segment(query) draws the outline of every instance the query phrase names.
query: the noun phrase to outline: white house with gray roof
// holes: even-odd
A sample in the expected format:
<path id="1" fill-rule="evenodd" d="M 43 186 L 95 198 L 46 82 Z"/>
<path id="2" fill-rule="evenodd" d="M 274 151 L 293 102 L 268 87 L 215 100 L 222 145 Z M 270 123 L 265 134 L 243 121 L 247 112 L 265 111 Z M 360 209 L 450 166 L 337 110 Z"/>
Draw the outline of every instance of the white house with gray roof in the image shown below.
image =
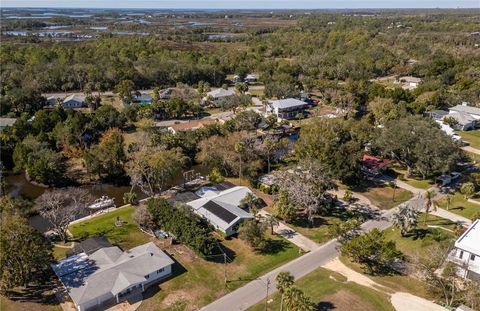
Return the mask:
<path id="1" fill-rule="evenodd" d="M 192 208 L 195 213 L 205 218 L 218 230 L 224 233 L 227 237 L 236 233 L 240 224 L 246 219 L 251 219 L 254 217 L 248 212 L 239 207 L 242 199 L 249 193 L 252 193 L 248 187 L 237 186 L 223 191 L 219 191 L 214 188 L 200 188 L 195 194 L 201 198 L 185 203 Z"/>
<path id="2" fill-rule="evenodd" d="M 471 279 L 480 282 L 480 220 L 478 219 L 455 241 L 455 247 L 449 255 L 447 259 L 459 266 L 459 273 L 462 277 Z"/>
<path id="3" fill-rule="evenodd" d="M 86 97 L 83 95 L 74 94 L 67 97 L 63 100 L 63 107 L 66 108 L 81 108 L 84 106 L 85 100 Z"/>
<path id="4" fill-rule="evenodd" d="M 150 242 L 124 252 L 116 246 L 102 248 L 89 255 L 82 253 L 62 260 L 51 266 L 64 286 L 79 311 L 94 309 L 103 309 L 127 299 L 133 295 L 140 294 L 150 285 L 157 282 L 171 274 L 171 267 L 174 261 L 154 244 Z"/>
<path id="5" fill-rule="evenodd" d="M 470 106 L 465 102 L 461 103 L 463 104 L 449 108 L 449 112 L 448 117 L 454 118 L 457 122 L 456 129 L 461 130 L 468 130 L 476 128 L 480 118 L 480 108 L 476 107 Z"/>
<path id="6" fill-rule="evenodd" d="M 305 110 L 308 106 L 308 103 L 294 98 L 283 99 L 274 101 L 268 104 L 266 108 L 267 112 L 276 115 L 278 119 L 291 119 L 295 118 L 298 113 L 303 114 Z"/>
<path id="7" fill-rule="evenodd" d="M 204 102 L 209 100 L 213 102 L 215 104 L 219 104 L 226 101 L 227 99 L 235 94 L 234 90 L 230 89 L 226 89 L 228 90 L 221 88 L 210 91 L 206 94 L 208 95 L 204 98 Z"/>

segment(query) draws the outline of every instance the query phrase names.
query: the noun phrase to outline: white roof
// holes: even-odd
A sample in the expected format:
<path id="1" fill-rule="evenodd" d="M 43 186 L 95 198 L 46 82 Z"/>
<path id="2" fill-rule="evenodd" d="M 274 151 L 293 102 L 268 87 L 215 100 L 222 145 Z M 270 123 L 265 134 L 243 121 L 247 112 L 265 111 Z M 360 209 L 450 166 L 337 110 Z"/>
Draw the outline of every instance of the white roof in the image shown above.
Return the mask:
<path id="1" fill-rule="evenodd" d="M 269 105 L 273 108 L 276 108 L 283 109 L 295 107 L 305 106 L 308 104 L 300 100 L 293 98 L 286 98 L 288 99 L 283 99 L 274 101 Z"/>
<path id="2" fill-rule="evenodd" d="M 211 91 L 207 93 L 207 96 L 211 96 L 214 98 L 222 97 L 226 97 L 234 95 L 234 91 L 229 89 L 228 90 L 222 89 L 224 88 L 220 88 Z"/>
<path id="3" fill-rule="evenodd" d="M 470 123 L 476 120 L 475 118 L 468 113 L 463 111 L 452 111 L 448 116 L 452 117 L 461 125 L 465 125 Z"/>
<path id="4" fill-rule="evenodd" d="M 17 120 L 16 118 L 0 118 L 0 127 L 12 126 Z"/>
<path id="5" fill-rule="evenodd" d="M 466 251 L 475 255 L 480 256 L 480 219 L 477 219 L 457 240 L 455 243 L 455 247 Z"/>
<path id="6" fill-rule="evenodd" d="M 234 224 L 240 219 L 253 218 L 253 216 L 239 207 L 241 201 L 248 193 L 252 193 L 248 187 L 238 186 L 219 192 L 208 189 L 202 193 L 202 197 L 187 203 L 196 213 L 205 217 L 213 224 L 224 231 Z M 222 210 L 214 211 L 208 207 L 211 203 L 217 208 Z M 233 214 L 233 217 L 225 217 L 224 212 L 229 215 Z"/>
<path id="7" fill-rule="evenodd" d="M 116 246 L 103 248 L 93 253 L 89 256 L 83 253 L 62 260 L 57 264 L 51 266 L 61 281 L 67 289 L 72 300 L 78 305 L 83 304 L 96 299 L 105 295 L 109 295 L 114 296 L 132 285 L 147 281 L 145 276 L 151 273 L 171 265 L 175 262 L 154 244 L 150 242 L 123 252 Z"/>

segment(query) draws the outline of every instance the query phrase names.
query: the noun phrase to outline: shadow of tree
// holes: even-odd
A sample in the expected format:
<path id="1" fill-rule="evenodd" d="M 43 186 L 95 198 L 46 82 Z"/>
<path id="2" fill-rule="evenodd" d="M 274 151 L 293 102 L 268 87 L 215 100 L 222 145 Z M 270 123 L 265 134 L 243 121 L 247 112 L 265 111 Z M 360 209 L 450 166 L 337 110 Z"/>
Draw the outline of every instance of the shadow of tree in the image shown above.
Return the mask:
<path id="1" fill-rule="evenodd" d="M 327 301 L 322 301 L 315 306 L 315 310 L 318 311 L 327 311 L 331 310 L 336 309 L 335 305 L 331 302 Z"/>
<path id="2" fill-rule="evenodd" d="M 266 241 L 266 246 L 260 250 L 260 253 L 265 255 L 266 254 L 275 254 L 280 252 L 284 250 L 288 247 L 290 246 L 288 242 L 282 239 L 283 240 L 276 240 L 270 239 Z"/>

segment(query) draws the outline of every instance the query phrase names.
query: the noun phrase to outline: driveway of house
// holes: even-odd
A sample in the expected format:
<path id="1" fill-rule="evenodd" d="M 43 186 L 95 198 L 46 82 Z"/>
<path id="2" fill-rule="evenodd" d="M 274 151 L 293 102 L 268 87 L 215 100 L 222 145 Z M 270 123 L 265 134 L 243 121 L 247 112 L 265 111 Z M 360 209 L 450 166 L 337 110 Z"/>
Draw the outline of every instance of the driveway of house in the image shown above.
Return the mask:
<path id="1" fill-rule="evenodd" d="M 439 305 L 427 300 L 411 294 L 403 292 L 397 292 L 392 295 L 390 300 L 396 311 L 402 311 L 446 311 L 447 309 Z"/>
<path id="2" fill-rule="evenodd" d="M 274 232 L 280 235 L 303 250 L 303 251 L 308 252 L 313 251 L 320 246 L 315 242 L 302 235 L 291 228 L 282 222 L 279 222 L 279 225 L 274 227 Z M 266 216 L 270 214 L 264 210 L 259 211 L 259 215 Z"/>

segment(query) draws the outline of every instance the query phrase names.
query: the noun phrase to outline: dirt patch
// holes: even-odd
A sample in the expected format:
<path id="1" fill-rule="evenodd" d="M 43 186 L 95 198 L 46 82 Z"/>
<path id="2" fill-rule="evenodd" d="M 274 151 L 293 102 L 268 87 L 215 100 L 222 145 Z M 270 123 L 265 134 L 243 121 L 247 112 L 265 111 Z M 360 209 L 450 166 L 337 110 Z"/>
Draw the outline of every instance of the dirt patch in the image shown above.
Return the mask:
<path id="1" fill-rule="evenodd" d="M 375 311 L 375 308 L 371 305 L 364 299 L 352 293 L 347 290 L 342 289 L 332 295 L 325 297 L 318 305 L 316 310 L 322 311 L 337 310 L 360 311 L 366 311 L 370 310 Z"/>

